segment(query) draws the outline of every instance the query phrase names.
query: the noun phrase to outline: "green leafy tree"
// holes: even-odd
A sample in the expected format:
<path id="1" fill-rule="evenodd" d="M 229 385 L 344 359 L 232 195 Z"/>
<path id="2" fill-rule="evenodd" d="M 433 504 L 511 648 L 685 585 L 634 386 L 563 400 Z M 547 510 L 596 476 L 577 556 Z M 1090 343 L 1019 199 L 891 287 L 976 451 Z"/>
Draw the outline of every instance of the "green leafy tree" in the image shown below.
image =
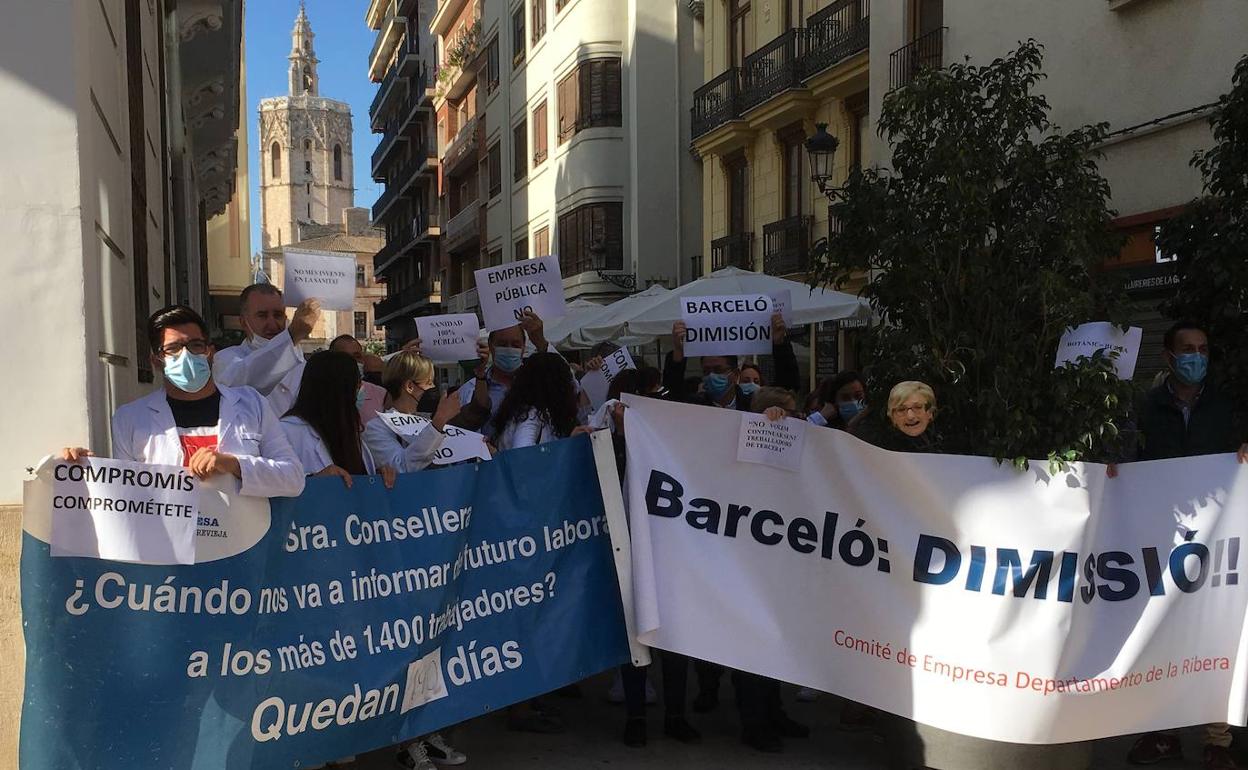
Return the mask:
<path id="1" fill-rule="evenodd" d="M 832 206 L 835 222 L 826 255 L 816 261 L 811 283 L 841 287 L 866 273 L 870 279 L 862 292 L 883 322 L 869 331 L 869 388 L 872 403 L 882 408 L 893 383 L 921 379 L 936 389 L 940 414 L 936 422 L 948 451 L 992 456 L 1026 468 L 1027 458 L 1047 458 L 1052 466 L 1079 459 L 1106 459 L 1115 456 L 1120 428 L 1131 400 L 1131 385 L 1114 377 L 1112 361 L 1100 355 L 1055 370 L 1056 345 L 1066 328 L 1092 320 L 1126 321 L 1119 292 L 1100 276 L 1100 266 L 1117 255 L 1121 242 L 1110 230 L 1109 187 L 1097 169 L 1095 150 L 1107 127 L 1095 124 L 1063 133 L 1049 121 L 1047 100 L 1033 91 L 1041 77 L 1042 47 L 1030 40 L 1013 53 L 986 66 L 959 64 L 921 74 L 913 83 L 885 95 L 878 128 L 892 150 L 891 171 L 870 169 L 851 175 L 844 200 Z"/>
<path id="2" fill-rule="evenodd" d="M 1212 381 L 1240 397 L 1236 398 L 1240 428 L 1248 424 L 1248 403 L 1241 395 L 1248 391 L 1248 302 L 1248 55 L 1240 60 L 1233 75 L 1231 91 L 1222 96 L 1210 122 L 1215 143 L 1211 150 L 1196 153 L 1191 164 L 1202 171 L 1204 196 L 1162 227 L 1158 240 L 1159 248 L 1178 257 L 1177 271 L 1181 279 L 1177 296 L 1162 309 L 1171 318 L 1197 320 L 1208 327 L 1215 355 L 1209 372 Z"/>

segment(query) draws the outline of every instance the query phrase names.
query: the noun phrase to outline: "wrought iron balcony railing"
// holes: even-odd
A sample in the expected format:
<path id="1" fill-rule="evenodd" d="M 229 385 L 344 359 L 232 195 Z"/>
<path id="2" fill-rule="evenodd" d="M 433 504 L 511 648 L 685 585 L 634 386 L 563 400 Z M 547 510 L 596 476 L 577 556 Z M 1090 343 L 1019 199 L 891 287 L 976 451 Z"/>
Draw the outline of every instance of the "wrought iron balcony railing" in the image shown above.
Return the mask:
<path id="1" fill-rule="evenodd" d="M 753 239 L 753 232 L 744 232 L 730 235 L 711 241 L 712 258 L 711 270 L 717 270 L 731 266 L 746 270 L 753 270 L 753 255 L 752 251 Z"/>

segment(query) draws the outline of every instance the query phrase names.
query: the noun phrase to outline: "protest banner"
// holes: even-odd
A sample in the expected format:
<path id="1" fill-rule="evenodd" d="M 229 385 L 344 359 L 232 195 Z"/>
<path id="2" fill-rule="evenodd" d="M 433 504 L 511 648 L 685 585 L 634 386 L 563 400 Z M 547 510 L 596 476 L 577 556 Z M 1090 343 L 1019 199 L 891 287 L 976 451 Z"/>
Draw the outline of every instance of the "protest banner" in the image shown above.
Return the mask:
<path id="1" fill-rule="evenodd" d="M 583 438 L 512 452 L 488 463 L 400 475 L 392 491 L 375 478 L 356 477 L 350 490 L 337 478 L 311 478 L 301 498 L 272 500 L 271 525 L 256 544 L 230 557 L 191 566 L 132 565 L 91 558 L 51 558 L 48 544 L 50 480 L 27 482 L 21 573 L 27 664 L 20 761 L 25 770 L 171 768 L 269 768 L 307 766 L 392 745 L 566 685 L 630 659 L 619 581 L 629 581 L 626 562 L 614 561 L 600 486 L 613 492 L 615 512 L 621 495 L 609 438 L 593 442 Z"/>
<path id="2" fill-rule="evenodd" d="M 1060 367 L 1065 363 L 1074 362 L 1081 356 L 1090 357 L 1098 350 L 1117 353 L 1114 364 L 1119 379 L 1128 380 L 1133 377 L 1137 362 L 1142 336 L 1142 329 L 1138 327 L 1129 327 L 1125 332 L 1119 327 L 1108 322 L 1091 322 L 1069 329 L 1061 338 L 1058 347 L 1055 366 Z"/>
<path id="3" fill-rule="evenodd" d="M 468 360 L 474 360 L 478 357 L 476 343 L 480 328 L 479 322 L 475 313 L 466 313 L 415 317 L 417 337 L 421 340 L 421 353 L 434 362 L 451 363 Z"/>
<path id="4" fill-rule="evenodd" d="M 790 471 L 800 470 L 807 426 L 807 421 L 787 417 L 777 421 L 771 421 L 763 415 L 745 412 L 741 414 L 737 456 L 739 462 L 759 463 Z"/>
<path id="5" fill-rule="evenodd" d="M 566 312 L 562 281 L 557 256 L 545 256 L 532 259 L 520 260 L 478 270 L 474 274 L 485 328 L 493 331 L 517 325 L 524 310 L 531 310 L 545 321 L 563 316 Z"/>
<path id="6" fill-rule="evenodd" d="M 787 289 L 782 291 L 772 293 L 769 295 L 772 301 L 772 308 L 773 312 L 779 312 L 787 328 L 793 328 L 792 309 L 792 291 Z"/>
<path id="7" fill-rule="evenodd" d="M 741 417 L 729 411 L 626 396 L 627 480 L 637 627 L 645 644 L 839 695 L 942 729 L 986 739 L 1027 744 L 1064 743 L 1208 722 L 1245 723 L 1248 668 L 1247 591 L 1241 545 L 1248 531 L 1248 469 L 1231 454 L 1122 465 L 1112 480 L 1101 465 L 1072 465 L 1070 471 L 1050 476 L 1043 461 L 1022 472 L 988 458 L 895 453 L 875 448 L 842 431 L 809 430 L 798 483 L 785 470 L 734 462 Z"/>
<path id="8" fill-rule="evenodd" d="M 354 308 L 355 282 L 355 260 L 351 257 L 325 253 L 287 251 L 282 254 L 285 269 L 283 292 L 286 307 L 297 307 L 303 300 L 314 298 L 320 300 L 322 310 L 349 311 Z"/>
<path id="9" fill-rule="evenodd" d="M 772 352 L 771 329 L 772 299 L 763 293 L 754 295 L 681 297 L 682 319 L 686 326 L 684 350 L 686 356 L 768 354 Z"/>
<path id="10" fill-rule="evenodd" d="M 198 481 L 182 467 L 153 465 L 89 457 L 78 463 L 59 462 L 53 467 L 52 526 L 51 553 L 53 557 L 78 556 L 101 558 L 127 562 L 166 564 L 194 564 L 198 515 Z"/>
<path id="11" fill-rule="evenodd" d="M 448 465 L 475 459 L 488 460 L 492 459 L 483 434 L 448 425 L 442 429 L 445 436 L 441 447 L 435 451 L 432 461 L 432 465 Z M 399 436 L 407 438 L 413 437 L 427 429 L 431 429 L 431 420 L 421 416 L 392 411 L 378 413 L 384 424 Z"/>
<path id="12" fill-rule="evenodd" d="M 606 401 L 611 383 L 620 372 L 629 369 L 636 369 L 635 363 L 626 348 L 622 347 L 603 357 L 603 364 L 597 369 L 586 373 L 580 382 L 582 388 L 590 400 L 591 405 L 595 410 Z"/>

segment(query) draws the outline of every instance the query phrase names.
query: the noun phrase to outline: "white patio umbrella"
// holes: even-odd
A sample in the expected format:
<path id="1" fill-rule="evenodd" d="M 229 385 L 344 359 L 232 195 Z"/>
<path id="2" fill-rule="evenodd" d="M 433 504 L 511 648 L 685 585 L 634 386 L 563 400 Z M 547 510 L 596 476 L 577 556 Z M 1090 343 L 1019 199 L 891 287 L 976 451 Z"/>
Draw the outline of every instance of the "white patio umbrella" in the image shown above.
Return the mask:
<path id="1" fill-rule="evenodd" d="M 657 292 L 641 300 L 650 290 L 608 306 L 618 310 L 590 318 L 581 329 L 581 333 L 587 340 L 598 341 L 623 335 L 653 337 L 669 334 L 674 323 L 682 318 L 680 298 L 688 296 L 731 296 L 747 294 L 773 294 L 789 290 L 792 303 L 790 314 L 794 325 L 805 325 L 827 321 L 867 317 L 871 311 L 866 301 L 847 293 L 824 289 L 812 289 L 806 284 L 759 273 L 728 267 L 670 291 Z M 620 307 L 631 300 L 638 300 L 625 307 Z"/>
<path id="2" fill-rule="evenodd" d="M 565 304 L 566 314 L 559 318 L 551 320 L 545 327 L 544 331 L 547 341 L 558 347 L 563 347 L 571 334 L 580 329 L 585 321 L 604 310 L 606 305 L 582 299 L 577 299 Z"/>

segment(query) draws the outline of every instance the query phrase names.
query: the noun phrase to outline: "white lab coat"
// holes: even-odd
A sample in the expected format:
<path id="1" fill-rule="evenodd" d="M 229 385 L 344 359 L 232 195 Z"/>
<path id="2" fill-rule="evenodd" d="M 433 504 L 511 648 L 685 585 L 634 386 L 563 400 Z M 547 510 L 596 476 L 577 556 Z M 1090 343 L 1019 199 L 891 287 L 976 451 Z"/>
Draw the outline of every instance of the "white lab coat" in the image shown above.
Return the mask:
<path id="1" fill-rule="evenodd" d="M 334 464 L 332 457 L 322 438 L 312 426 L 300 417 L 289 415 L 280 419 L 280 424 L 289 442 L 307 474 L 314 475 Z M 361 451 L 367 475 L 377 474 L 377 467 L 367 445 L 361 442 Z"/>
<path id="2" fill-rule="evenodd" d="M 302 368 L 305 359 L 301 350 L 294 342 L 287 329 L 268 340 L 249 336 L 242 344 L 217 351 L 213 361 L 213 378 L 217 384 L 229 387 L 250 386 L 267 397 L 295 367 Z M 298 379 L 295 379 L 295 391 L 298 391 Z M 275 411 L 280 417 L 286 410 Z"/>
<path id="3" fill-rule="evenodd" d="M 499 438 L 497 446 L 500 451 L 539 445 L 555 441 L 560 439 L 551 423 L 535 409 L 531 408 L 523 419 L 514 419 L 507 425 Z"/>
<path id="4" fill-rule="evenodd" d="M 433 455 L 443 444 L 446 435 L 430 424 L 414 437 L 402 437 L 396 433 L 378 416 L 367 423 L 364 433 L 364 440 L 373 457 L 382 465 L 392 467 L 399 473 L 415 472 L 426 468 L 432 464 Z"/>
<path id="5" fill-rule="evenodd" d="M 240 495 L 260 497 L 295 497 L 302 493 L 305 482 L 304 470 L 273 413 L 263 398 L 252 387 L 231 388 L 218 385 L 221 396 L 218 430 L 218 450 L 238 457 L 241 468 Z M 184 465 L 185 459 L 177 428 L 164 389 L 119 407 L 112 418 L 113 451 L 115 459 L 154 464 Z"/>

